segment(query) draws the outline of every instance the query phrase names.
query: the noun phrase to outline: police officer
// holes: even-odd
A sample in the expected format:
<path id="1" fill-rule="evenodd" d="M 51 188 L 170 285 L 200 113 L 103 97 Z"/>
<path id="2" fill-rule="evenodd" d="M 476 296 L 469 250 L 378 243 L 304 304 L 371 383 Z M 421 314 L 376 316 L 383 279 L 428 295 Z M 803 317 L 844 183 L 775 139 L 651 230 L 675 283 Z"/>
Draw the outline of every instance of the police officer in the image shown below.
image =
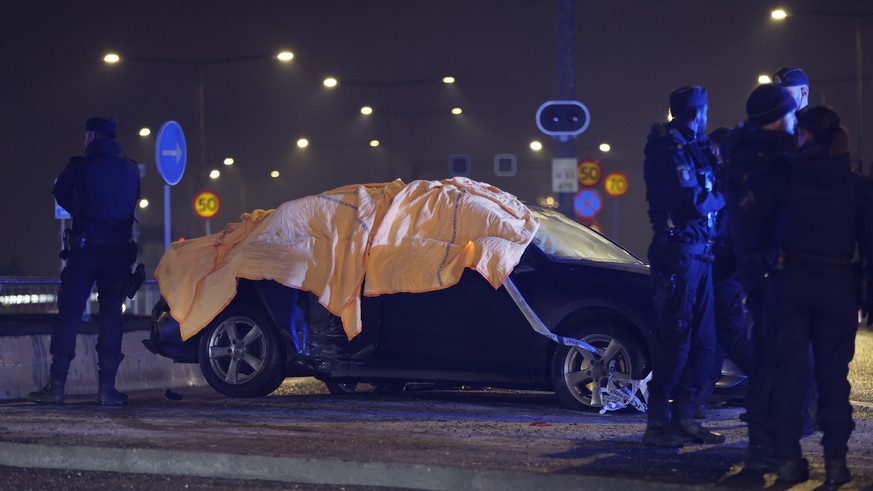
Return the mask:
<path id="1" fill-rule="evenodd" d="M 749 377 L 749 386 L 746 397 L 749 446 L 746 467 L 750 469 L 767 469 L 773 467 L 773 440 L 763 424 L 768 404 L 765 396 L 774 380 L 759 371 L 765 342 L 762 328 L 764 288 L 765 279 L 775 263 L 777 249 L 773 235 L 778 211 L 778 198 L 783 192 L 789 176 L 790 162 L 796 147 L 792 134 L 796 123 L 796 103 L 790 92 L 776 85 L 767 84 L 756 87 L 747 99 L 746 108 L 748 122 L 733 130 L 723 148 L 727 161 L 727 175 L 725 185 L 729 231 L 736 257 L 736 273 L 746 296 L 746 303 L 753 320 L 751 332 L 755 361 Z"/>
<path id="2" fill-rule="evenodd" d="M 75 356 L 76 337 L 85 305 L 89 300 L 93 284 L 97 284 L 99 305 L 98 362 L 98 402 L 102 405 L 124 405 L 128 397 L 115 389 L 115 378 L 122 358 L 121 347 L 122 334 L 121 309 L 124 293 L 121 287 L 131 274 L 130 268 L 136 257 L 136 244 L 131 241 L 131 232 L 140 189 L 140 178 L 137 164 L 120 156 L 122 150 L 115 140 L 117 123 L 113 118 L 91 117 L 85 123 L 85 157 L 73 157 L 57 179 L 53 192 L 58 203 L 72 215 L 72 229 L 65 233 L 65 246 L 62 256 L 66 258 L 58 299 L 59 316 L 51 337 L 50 351 L 52 355 L 49 381 L 43 389 L 29 394 L 27 399 L 42 404 L 63 404 L 64 387 L 71 361 Z"/>
<path id="3" fill-rule="evenodd" d="M 744 304 L 745 294 L 735 274 L 736 268 L 736 258 L 728 231 L 727 211 L 723 209 L 718 213 L 713 250 L 714 259 L 712 277 L 714 300 L 713 304 L 716 338 L 715 354 L 710 372 L 710 379 L 703 392 L 695 414 L 695 419 L 704 419 L 706 415 L 705 407 L 712 394 L 716 384 L 721 377 L 725 353 L 741 371 L 747 375 L 752 372 L 754 356 L 750 336 L 750 316 Z M 721 127 L 712 131 L 708 137 L 718 161 L 716 169 L 716 189 L 723 192 L 727 167 L 721 150 L 729 137 L 731 130 L 725 127 Z"/>
<path id="4" fill-rule="evenodd" d="M 849 398 L 850 386 L 847 380 L 849 364 L 853 357 L 858 319 L 851 263 L 858 244 L 863 257 L 873 258 L 873 195 L 869 184 L 850 168 L 848 135 L 837 113 L 829 107 L 817 106 L 801 112 L 798 121 L 799 154 L 794 161 L 790 182 L 781 198 L 774 237 L 778 250 L 776 264 L 768 278 L 764 304 L 765 366 L 780 383 L 771 385 L 768 395 L 769 405 L 766 423 L 772 430 L 777 479 L 786 482 L 798 482 L 808 480 L 808 463 L 802 456 L 800 441 L 803 424 L 801 406 L 809 387 L 805 377 L 797 377 L 808 367 L 808 347 L 812 342 L 815 377 L 819 393 L 817 417 L 822 430 L 827 484 L 842 484 L 852 479 L 846 464 L 847 443 L 854 426 Z M 809 224 L 828 224 L 824 233 L 810 233 Z"/>
<path id="5" fill-rule="evenodd" d="M 773 83 L 788 90 L 796 102 L 798 111 L 808 106 L 809 97 L 809 79 L 806 73 L 802 69 L 795 67 L 781 67 L 772 77 Z"/>
<path id="6" fill-rule="evenodd" d="M 711 250 L 717 212 L 724 206 L 722 194 L 714 190 L 713 156 L 705 152 L 698 141 L 705 136 L 708 108 L 705 88 L 694 86 L 677 89 L 669 97 L 673 120 L 666 124 L 653 124 L 645 150 L 644 176 L 646 181 L 650 220 L 654 234 L 649 250 L 651 268 L 656 284 L 655 302 L 658 313 L 658 348 L 649 385 L 648 425 L 642 441 L 648 446 L 678 447 L 689 441 L 704 443 L 723 443 L 724 436 L 707 430 L 694 420 L 694 411 L 707 380 L 715 343 L 712 312 Z"/>

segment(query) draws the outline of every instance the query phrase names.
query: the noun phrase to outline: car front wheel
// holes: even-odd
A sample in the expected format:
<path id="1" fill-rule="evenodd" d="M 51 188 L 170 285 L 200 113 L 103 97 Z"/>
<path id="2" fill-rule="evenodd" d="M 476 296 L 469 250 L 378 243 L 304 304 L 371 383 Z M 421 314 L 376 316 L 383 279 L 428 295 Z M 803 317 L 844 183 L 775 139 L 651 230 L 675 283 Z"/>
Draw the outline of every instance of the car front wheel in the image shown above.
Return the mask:
<path id="1" fill-rule="evenodd" d="M 556 396 L 563 405 L 575 409 L 590 409 L 599 410 L 602 406 L 592 394 L 606 387 L 611 373 L 614 378 L 628 380 L 644 366 L 645 360 L 642 350 L 621 327 L 609 325 L 589 325 L 571 330 L 565 336 L 581 340 L 599 349 L 606 351 L 607 359 L 584 349 L 562 345 L 555 350 L 551 365 L 551 375 Z"/>
<path id="2" fill-rule="evenodd" d="M 281 339 L 272 324 L 257 306 L 232 303 L 205 328 L 199 344 L 199 361 L 205 380 L 217 391 L 230 397 L 260 397 L 271 393 L 284 381 L 284 349 L 281 343 Z"/>

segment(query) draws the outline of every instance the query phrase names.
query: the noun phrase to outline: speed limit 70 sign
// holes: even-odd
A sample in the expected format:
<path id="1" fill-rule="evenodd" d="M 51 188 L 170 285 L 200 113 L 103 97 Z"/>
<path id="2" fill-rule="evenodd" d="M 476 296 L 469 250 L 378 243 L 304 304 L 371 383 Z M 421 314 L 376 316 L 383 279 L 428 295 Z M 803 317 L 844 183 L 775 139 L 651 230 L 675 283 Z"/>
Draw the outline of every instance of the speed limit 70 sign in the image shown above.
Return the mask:
<path id="1" fill-rule="evenodd" d="M 202 218 L 207 219 L 214 217 L 219 212 L 221 204 L 219 197 L 213 191 L 203 191 L 195 196 L 193 203 L 193 208 L 196 215 Z"/>
<path id="2" fill-rule="evenodd" d="M 628 179 L 626 175 L 620 172 L 613 172 L 606 176 L 604 180 L 604 187 L 608 195 L 614 197 L 619 197 L 624 195 L 628 189 Z"/>

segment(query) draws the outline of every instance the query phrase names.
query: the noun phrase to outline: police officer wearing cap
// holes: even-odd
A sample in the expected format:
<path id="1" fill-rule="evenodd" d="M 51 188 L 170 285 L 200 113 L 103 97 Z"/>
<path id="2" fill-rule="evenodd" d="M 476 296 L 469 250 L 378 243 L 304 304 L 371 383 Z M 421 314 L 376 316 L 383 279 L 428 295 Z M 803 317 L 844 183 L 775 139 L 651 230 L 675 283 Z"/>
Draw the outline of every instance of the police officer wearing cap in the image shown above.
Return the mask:
<path id="1" fill-rule="evenodd" d="M 658 313 L 658 343 L 649 390 L 648 424 L 643 439 L 644 444 L 662 447 L 681 447 L 685 442 L 722 443 L 725 436 L 709 431 L 694 420 L 694 412 L 708 379 L 715 345 L 711 275 L 712 265 L 712 241 L 714 237 L 716 215 L 724 205 L 723 195 L 714 189 L 715 156 L 707 149 L 705 136 L 708 108 L 705 88 L 695 86 L 676 89 L 669 99 L 673 119 L 669 123 L 653 125 L 645 149 L 644 173 L 650 220 L 654 234 L 649 250 L 649 258 L 656 287 L 655 302 Z"/>
<path id="2" fill-rule="evenodd" d="M 71 361 L 75 356 L 76 339 L 86 302 L 90 301 L 92 286 L 97 285 L 99 306 L 98 359 L 98 402 L 102 405 L 124 405 L 128 397 L 115 389 L 116 374 L 123 357 L 121 350 L 122 335 L 121 308 L 125 293 L 122 286 L 131 274 L 131 266 L 136 258 L 136 245 L 131 239 L 135 207 L 139 199 L 140 179 L 138 164 L 120 156 L 122 149 L 115 140 L 117 128 L 116 120 L 103 117 L 92 117 L 87 120 L 85 130 L 85 157 L 72 157 L 55 184 L 53 192 L 58 203 L 72 215 L 72 229 L 65 233 L 65 247 L 62 255 L 66 260 L 58 296 L 59 315 L 51 337 L 50 350 L 52 357 L 49 381 L 43 389 L 28 395 L 28 400 L 45 404 L 63 404 L 64 388 Z"/>
<path id="3" fill-rule="evenodd" d="M 847 445 L 854 426 L 849 398 L 850 388 L 847 378 L 854 351 L 858 321 L 852 262 L 857 247 L 863 257 L 873 258 L 873 191 L 863 177 L 851 171 L 848 134 L 837 113 L 827 106 L 815 106 L 800 112 L 798 118 L 799 155 L 793 160 L 790 179 L 781 199 L 773 238 L 778 249 L 776 264 L 768 276 L 764 304 L 765 353 L 763 370 L 771 372 L 774 381 L 768 393 L 769 409 L 765 423 L 772 431 L 777 478 L 785 483 L 808 480 L 808 463 L 802 456 L 800 441 L 803 424 L 802 403 L 809 388 L 806 378 L 797 376 L 809 367 L 808 348 L 812 343 L 815 378 L 819 391 L 817 418 L 821 428 L 827 484 L 842 484 L 852 479 L 846 461 Z M 827 223 L 827 233 L 810 233 L 809 224 Z"/>
<path id="4" fill-rule="evenodd" d="M 727 176 L 725 184 L 729 232 L 736 256 L 736 273 L 746 295 L 746 304 L 754 321 L 751 330 L 755 362 L 749 377 L 749 386 L 746 397 L 746 417 L 749 434 L 749 444 L 746 467 L 752 469 L 769 469 L 773 467 L 773 438 L 765 426 L 765 419 L 769 405 L 767 393 L 774 380 L 760 370 L 766 342 L 762 326 L 764 290 L 768 274 L 776 265 L 778 247 L 773 234 L 778 214 L 779 200 L 788 182 L 792 156 L 797 152 L 793 135 L 796 119 L 795 112 L 797 104 L 789 91 L 776 85 L 766 84 L 756 87 L 747 99 L 746 108 L 748 122 L 733 130 L 722 148 L 727 161 Z"/>
<path id="5" fill-rule="evenodd" d="M 796 102 L 798 111 L 808 106 L 809 96 L 809 79 L 806 73 L 802 69 L 795 67 L 782 67 L 772 77 L 773 83 L 788 90 Z"/>

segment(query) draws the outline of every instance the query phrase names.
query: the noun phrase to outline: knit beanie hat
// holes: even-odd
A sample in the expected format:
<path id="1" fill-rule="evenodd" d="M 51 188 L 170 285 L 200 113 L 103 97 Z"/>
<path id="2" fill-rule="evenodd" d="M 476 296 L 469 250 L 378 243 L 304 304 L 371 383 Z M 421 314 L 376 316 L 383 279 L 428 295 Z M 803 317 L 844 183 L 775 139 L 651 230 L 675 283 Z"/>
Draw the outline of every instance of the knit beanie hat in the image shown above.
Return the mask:
<path id="1" fill-rule="evenodd" d="M 797 104 L 790 92 L 786 89 L 772 84 L 764 84 L 755 88 L 747 100 L 746 107 L 746 111 L 750 122 L 758 126 L 762 126 L 771 123 L 780 119 L 787 114 L 796 110 Z"/>

